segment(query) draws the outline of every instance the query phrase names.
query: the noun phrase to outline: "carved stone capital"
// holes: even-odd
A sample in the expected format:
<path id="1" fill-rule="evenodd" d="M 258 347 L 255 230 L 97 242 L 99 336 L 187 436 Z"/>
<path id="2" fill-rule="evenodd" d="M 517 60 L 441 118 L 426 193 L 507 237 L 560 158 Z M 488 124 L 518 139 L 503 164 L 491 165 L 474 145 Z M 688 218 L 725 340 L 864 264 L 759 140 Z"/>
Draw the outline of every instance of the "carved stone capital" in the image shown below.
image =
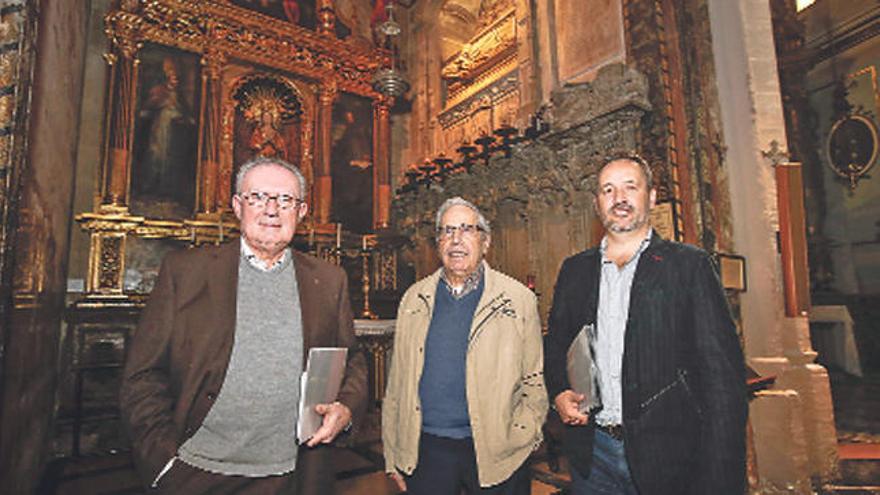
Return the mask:
<path id="1" fill-rule="evenodd" d="M 583 125 L 595 119 L 631 106 L 647 112 L 651 107 L 648 98 L 649 85 L 647 77 L 635 69 L 622 64 L 611 64 L 600 69 L 595 80 L 591 82 L 565 86 L 551 94 L 551 112 L 554 130 L 562 130 Z"/>

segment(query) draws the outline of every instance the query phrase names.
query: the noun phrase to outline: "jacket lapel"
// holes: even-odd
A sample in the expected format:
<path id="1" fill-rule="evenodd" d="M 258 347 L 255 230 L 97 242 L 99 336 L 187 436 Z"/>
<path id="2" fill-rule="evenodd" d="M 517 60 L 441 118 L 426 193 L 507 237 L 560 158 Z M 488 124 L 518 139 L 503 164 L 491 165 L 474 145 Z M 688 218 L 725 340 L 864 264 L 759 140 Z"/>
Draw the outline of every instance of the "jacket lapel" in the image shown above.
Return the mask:
<path id="1" fill-rule="evenodd" d="M 226 363 L 231 352 L 235 329 L 238 276 L 238 267 L 240 255 L 240 241 L 232 241 L 216 249 L 214 264 L 211 268 L 208 278 L 209 292 L 213 306 L 216 310 L 215 317 L 215 327 L 220 343 L 221 355 L 226 356 Z"/>
<path id="2" fill-rule="evenodd" d="M 656 231 L 654 231 L 648 246 L 642 254 L 639 259 L 632 285 L 631 299 L 631 308 L 632 302 L 635 298 L 654 285 L 661 269 L 663 258 L 658 249 L 664 241 Z"/>
<path id="3" fill-rule="evenodd" d="M 305 366 L 308 353 L 313 341 L 313 336 L 317 330 L 318 324 L 316 310 L 319 306 L 320 302 L 318 297 L 319 281 L 315 276 L 312 264 L 300 253 L 292 249 L 292 256 L 297 282 L 302 322 L 303 344 L 303 365 Z"/>
<path id="4" fill-rule="evenodd" d="M 599 248 L 595 248 L 590 253 L 583 267 L 584 272 L 581 279 L 586 281 L 590 285 L 587 288 L 588 300 L 584 301 L 586 314 L 582 321 L 584 321 L 589 324 L 595 324 L 597 320 L 597 315 L 599 300 L 600 282 L 602 263 L 602 256 Z M 580 300 L 575 304 L 581 304 Z"/>
<path id="5" fill-rule="evenodd" d="M 665 242 L 655 230 L 648 246 L 640 256 L 632 284 L 629 307 L 630 323 L 634 320 L 633 315 L 638 313 L 645 305 L 645 299 L 650 291 L 657 286 L 658 280 L 662 272 L 663 259 L 662 252 L 662 246 Z M 634 338 L 635 328 L 647 328 L 643 325 L 628 325 L 626 330 L 625 345 L 630 345 Z"/>

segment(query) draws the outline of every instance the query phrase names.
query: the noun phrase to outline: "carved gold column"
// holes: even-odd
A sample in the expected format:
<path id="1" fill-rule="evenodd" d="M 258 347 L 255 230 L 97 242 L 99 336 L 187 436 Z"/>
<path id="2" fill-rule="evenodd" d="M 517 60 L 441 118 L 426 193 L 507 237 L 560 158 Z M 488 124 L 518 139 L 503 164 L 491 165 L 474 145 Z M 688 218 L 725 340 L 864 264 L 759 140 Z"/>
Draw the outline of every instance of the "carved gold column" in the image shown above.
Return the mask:
<path id="1" fill-rule="evenodd" d="M 197 184 L 199 189 L 197 211 L 201 215 L 210 215 L 218 212 L 218 204 L 217 185 L 219 181 L 219 161 L 221 141 L 222 96 L 220 80 L 222 69 L 226 61 L 226 57 L 224 53 L 214 50 L 208 50 L 202 57 L 202 75 L 200 119 L 200 131 L 198 147 L 198 169 L 200 179 Z"/>
<path id="2" fill-rule="evenodd" d="M 334 5 L 332 0 L 317 0 L 316 4 L 316 8 L 318 20 L 318 32 L 322 34 L 335 36 L 335 29 L 336 17 Z"/>
<path id="3" fill-rule="evenodd" d="M 373 226 L 377 229 L 383 229 L 389 227 L 391 198 L 390 171 L 390 147 L 391 143 L 390 126 L 390 108 L 394 99 L 384 97 L 374 100 L 373 108 L 373 161 L 374 165 L 373 182 Z"/>
<path id="4" fill-rule="evenodd" d="M 137 36 L 134 22 L 127 12 L 117 12 L 108 16 L 106 32 L 110 38 L 111 50 L 104 56 L 110 68 L 105 135 L 102 169 L 103 177 L 101 194 L 102 200 L 102 210 L 121 212 L 127 211 L 128 201 L 128 181 L 132 159 L 132 146 L 134 131 L 138 72 L 139 62 L 136 54 L 142 45 Z"/>
<path id="5" fill-rule="evenodd" d="M 319 90 L 319 100 L 316 133 L 317 139 L 316 160 L 315 167 L 314 208 L 316 221 L 320 224 L 330 223 L 330 218 L 332 203 L 331 149 L 332 138 L 331 134 L 333 105 L 338 95 L 335 83 L 324 83 Z"/>

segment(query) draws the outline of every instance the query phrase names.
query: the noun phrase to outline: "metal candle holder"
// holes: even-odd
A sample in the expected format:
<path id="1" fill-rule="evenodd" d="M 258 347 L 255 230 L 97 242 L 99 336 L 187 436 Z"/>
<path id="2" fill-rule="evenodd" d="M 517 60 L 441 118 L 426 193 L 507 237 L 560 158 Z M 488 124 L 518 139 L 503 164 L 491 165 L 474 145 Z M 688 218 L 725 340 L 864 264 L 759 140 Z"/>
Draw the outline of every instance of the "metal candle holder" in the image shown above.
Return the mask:
<path id="1" fill-rule="evenodd" d="M 359 254 L 362 259 L 362 282 L 363 304 L 363 308 L 361 313 L 361 317 L 367 319 L 378 319 L 378 316 L 371 311 L 370 306 L 370 260 L 373 249 L 368 242 L 368 236 L 364 235 L 362 238 L 362 246 Z"/>

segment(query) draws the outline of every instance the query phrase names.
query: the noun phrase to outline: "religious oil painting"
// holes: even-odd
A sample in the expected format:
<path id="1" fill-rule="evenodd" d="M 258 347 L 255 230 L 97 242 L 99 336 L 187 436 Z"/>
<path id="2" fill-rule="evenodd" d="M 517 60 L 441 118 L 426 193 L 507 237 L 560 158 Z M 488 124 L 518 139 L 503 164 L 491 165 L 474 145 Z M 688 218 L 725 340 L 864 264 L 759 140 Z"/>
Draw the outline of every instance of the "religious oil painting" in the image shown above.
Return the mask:
<path id="1" fill-rule="evenodd" d="M 232 4 L 254 11 L 310 29 L 315 29 L 317 22 L 315 7 L 316 2 L 313 0 L 232 0 Z"/>
<path id="2" fill-rule="evenodd" d="M 199 94 L 199 62 L 197 56 L 180 51 L 148 44 L 141 52 L 136 108 L 134 152 L 131 175 L 131 208 L 134 213 L 152 218 L 175 219 L 187 218 L 192 214 L 194 207 L 197 160 Z"/>
<path id="3" fill-rule="evenodd" d="M 331 139 L 332 209 L 334 221 L 342 223 L 345 229 L 357 233 L 367 233 L 372 228 L 373 180 L 373 123 L 371 100 L 343 92 L 334 108 L 332 120 Z"/>
<path id="4" fill-rule="evenodd" d="M 300 167 L 302 151 L 301 133 L 302 127 L 302 105 L 294 86 L 282 77 L 265 74 L 256 74 L 241 79 L 233 93 L 235 107 L 233 156 L 235 172 L 245 162 L 256 157 L 280 158 Z"/>

